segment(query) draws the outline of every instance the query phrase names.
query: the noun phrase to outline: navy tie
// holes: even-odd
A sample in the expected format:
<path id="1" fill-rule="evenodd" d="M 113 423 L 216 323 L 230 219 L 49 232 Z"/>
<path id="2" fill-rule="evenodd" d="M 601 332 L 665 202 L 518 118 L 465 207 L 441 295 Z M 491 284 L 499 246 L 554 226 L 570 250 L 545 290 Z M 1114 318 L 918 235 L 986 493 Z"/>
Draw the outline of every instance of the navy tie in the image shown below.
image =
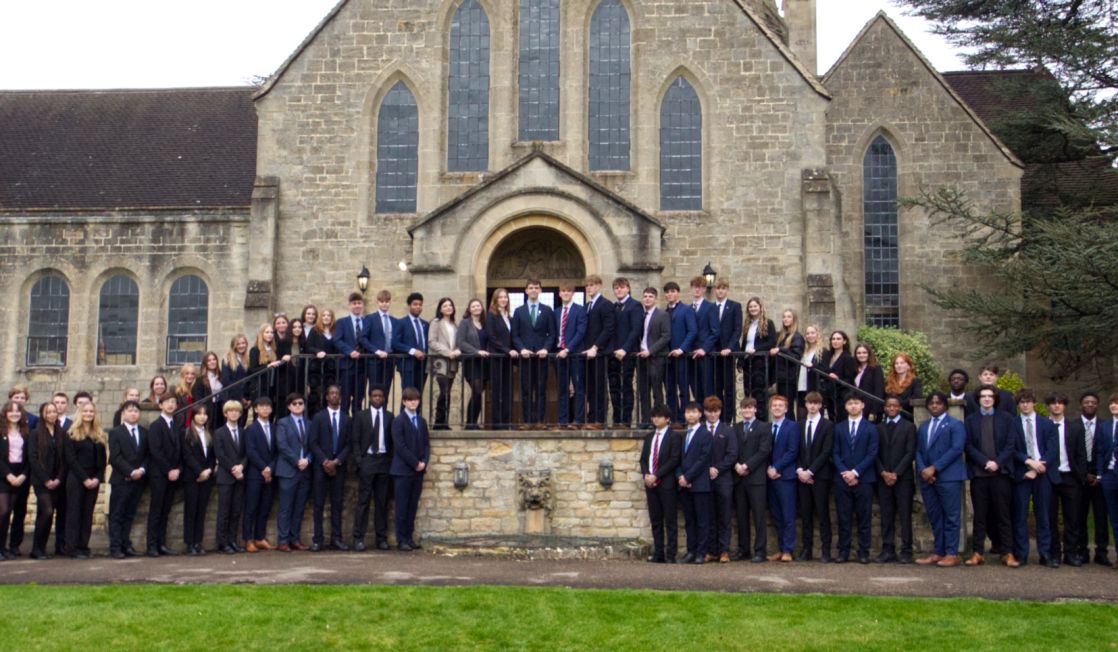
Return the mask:
<path id="1" fill-rule="evenodd" d="M 337 412 L 332 412 L 332 424 L 333 446 L 333 451 L 335 455 L 337 454 L 339 437 L 338 421 Z"/>
<path id="2" fill-rule="evenodd" d="M 417 415 L 412 415 L 411 418 L 413 425 L 416 429 L 418 432 L 418 422 Z"/>

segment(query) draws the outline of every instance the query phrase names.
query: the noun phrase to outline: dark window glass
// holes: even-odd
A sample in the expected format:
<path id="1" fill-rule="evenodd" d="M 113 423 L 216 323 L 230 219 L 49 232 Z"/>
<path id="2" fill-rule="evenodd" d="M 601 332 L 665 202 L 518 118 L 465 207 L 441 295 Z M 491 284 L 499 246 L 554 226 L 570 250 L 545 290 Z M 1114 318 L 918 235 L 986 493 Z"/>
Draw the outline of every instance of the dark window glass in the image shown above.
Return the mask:
<path id="1" fill-rule="evenodd" d="M 66 362 L 70 291 L 63 277 L 55 275 L 41 277 L 33 286 L 30 293 L 30 310 L 26 351 L 26 365 L 31 366 L 64 366 Z"/>
<path id="2" fill-rule="evenodd" d="M 448 171 L 485 171 L 488 167 L 488 138 L 490 32 L 488 17 L 477 0 L 464 0 L 455 13 L 450 27 L 450 53 L 448 85 Z"/>
<path id="3" fill-rule="evenodd" d="M 560 56 L 560 0 L 520 0 L 519 33 L 519 141 L 539 140 L 550 141 L 559 140 Z"/>
<path id="4" fill-rule="evenodd" d="M 893 149 L 884 137 L 879 136 L 871 144 L 864 157 L 864 190 L 863 203 L 864 225 L 865 311 L 866 321 L 869 325 L 899 327 L 899 274 L 897 184 L 897 163 Z"/>
<path id="5" fill-rule="evenodd" d="M 662 101 L 660 116 L 660 178 L 661 210 L 702 210 L 702 111 L 698 96 L 690 83 L 681 76 L 672 82 Z"/>
<path id="6" fill-rule="evenodd" d="M 418 109 L 414 96 L 403 82 L 399 81 L 388 92 L 380 107 L 377 123 L 377 136 L 376 213 L 415 213 L 416 207 L 418 156 Z"/>
<path id="7" fill-rule="evenodd" d="M 590 27 L 589 64 L 589 161 L 591 170 L 628 170 L 630 166 L 630 26 L 628 14 L 619 0 L 603 0 L 593 14 Z"/>
<path id="8" fill-rule="evenodd" d="M 179 278 L 172 284 L 169 295 L 167 348 L 166 365 L 178 365 L 190 362 L 199 363 L 207 345 L 208 301 L 208 287 L 202 279 L 193 275 L 188 275 Z"/>
<path id="9" fill-rule="evenodd" d="M 137 284 L 129 277 L 122 275 L 110 277 L 103 285 L 100 291 L 97 365 L 136 365 L 137 333 L 139 293 Z"/>

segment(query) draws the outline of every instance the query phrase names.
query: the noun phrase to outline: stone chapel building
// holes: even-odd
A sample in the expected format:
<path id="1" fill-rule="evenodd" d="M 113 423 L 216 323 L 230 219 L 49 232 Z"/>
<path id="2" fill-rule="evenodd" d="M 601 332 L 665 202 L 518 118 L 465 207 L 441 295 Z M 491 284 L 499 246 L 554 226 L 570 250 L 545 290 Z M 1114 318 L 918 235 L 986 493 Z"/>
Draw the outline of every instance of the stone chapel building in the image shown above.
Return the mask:
<path id="1" fill-rule="evenodd" d="M 807 323 L 854 332 L 865 321 L 925 331 L 944 364 L 972 365 L 972 344 L 958 334 L 959 320 L 933 309 L 922 286 L 974 285 L 983 280 L 958 257 L 959 243 L 917 210 L 898 210 L 894 200 L 938 185 L 959 187 L 981 210 L 1018 208 L 1023 166 L 944 76 L 936 71 L 884 13 L 871 20 L 826 75 L 815 75 L 815 0 L 739 0 L 342 0 L 260 88 L 0 92 L 0 291 L 9 301 L 0 321 L 0 380 L 30 382 L 36 403 L 51 389 L 90 389 L 114 403 L 121 389 L 200 358 L 203 350 L 226 351 L 233 333 L 252 333 L 278 309 L 297 314 L 306 302 L 340 311 L 363 266 L 370 270 L 370 299 L 381 287 L 393 291 L 399 315 L 404 294 L 416 288 L 432 299 L 450 295 L 459 305 L 500 285 L 518 288 L 529 273 L 550 287 L 591 274 L 630 277 L 634 290 L 697 276 L 708 263 L 731 282 L 733 298 L 762 297 L 770 316 L 789 306 Z"/>

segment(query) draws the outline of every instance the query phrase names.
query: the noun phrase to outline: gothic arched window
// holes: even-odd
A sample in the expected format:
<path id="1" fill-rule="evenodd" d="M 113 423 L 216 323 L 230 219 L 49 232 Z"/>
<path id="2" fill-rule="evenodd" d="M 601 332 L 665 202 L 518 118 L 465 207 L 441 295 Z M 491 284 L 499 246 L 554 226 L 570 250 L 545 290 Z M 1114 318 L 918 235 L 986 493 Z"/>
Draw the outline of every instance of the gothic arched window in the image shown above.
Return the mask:
<path id="1" fill-rule="evenodd" d="M 878 136 L 866 151 L 863 164 L 863 195 L 865 295 L 864 304 L 865 320 L 869 325 L 899 327 L 899 268 L 897 188 L 897 162 L 893 148 L 883 136 Z"/>
<path id="2" fill-rule="evenodd" d="M 602 0 L 592 15 L 589 42 L 589 164 L 591 170 L 628 170 L 630 166 L 630 24 L 628 15 L 620 0 Z"/>
<path id="3" fill-rule="evenodd" d="M 559 139 L 560 63 L 561 43 L 560 16 L 560 0 L 519 0 L 519 115 L 518 138 L 522 141 L 553 141 Z"/>
<path id="4" fill-rule="evenodd" d="M 377 118 L 376 213 L 414 213 L 416 209 L 419 128 L 418 123 L 418 107 L 414 96 L 403 81 L 399 81 L 388 91 L 381 104 Z"/>
<path id="5" fill-rule="evenodd" d="M 660 113 L 660 198 L 661 210 L 702 210 L 702 116 L 701 104 L 693 86 L 681 75 L 671 83 L 662 101 Z"/>
<path id="6" fill-rule="evenodd" d="M 168 326 L 166 360 L 167 365 L 179 365 L 189 362 L 199 363 L 207 347 L 208 303 L 208 285 L 196 275 L 186 275 L 175 280 L 169 291 L 168 312 Z"/>
<path id="7" fill-rule="evenodd" d="M 51 274 L 42 277 L 35 282 L 30 291 L 28 330 L 26 349 L 26 366 L 66 366 L 70 290 L 65 280 L 59 275 Z"/>
<path id="8" fill-rule="evenodd" d="M 462 0 L 451 21 L 448 84 L 448 135 L 447 168 L 449 172 L 482 171 L 488 170 L 488 141 L 490 32 L 488 16 L 477 0 Z"/>
<path id="9" fill-rule="evenodd" d="M 99 315 L 97 349 L 97 365 L 136 365 L 139 295 L 138 286 L 134 280 L 124 274 L 118 274 L 105 281 L 101 288 L 99 296 Z"/>

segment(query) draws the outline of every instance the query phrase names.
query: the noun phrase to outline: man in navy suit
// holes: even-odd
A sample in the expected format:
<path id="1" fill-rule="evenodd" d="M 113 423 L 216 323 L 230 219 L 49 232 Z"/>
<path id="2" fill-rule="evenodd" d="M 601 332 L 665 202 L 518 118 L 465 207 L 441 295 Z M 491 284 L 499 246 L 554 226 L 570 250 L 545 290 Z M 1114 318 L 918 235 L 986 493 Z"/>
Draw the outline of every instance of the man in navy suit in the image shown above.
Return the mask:
<path id="1" fill-rule="evenodd" d="M 691 279 L 692 302 L 691 307 L 695 314 L 697 326 L 697 335 L 690 358 L 689 371 L 689 385 L 694 400 L 701 401 L 707 396 L 715 394 L 713 361 L 717 353 L 719 325 L 715 304 L 705 300 L 706 286 L 705 279 L 700 276 Z"/>
<path id="2" fill-rule="evenodd" d="M 277 527 L 279 531 L 277 550 L 284 552 L 308 549 L 300 540 L 302 519 L 310 487 L 310 467 L 314 460 L 310 447 L 310 436 L 309 427 L 303 414 L 305 405 L 302 395 L 292 392 L 287 398 L 288 415 L 277 422 L 277 438 L 278 460 L 275 474 L 279 483 L 279 509 L 277 519 Z"/>
<path id="3" fill-rule="evenodd" d="M 1000 398 L 998 389 L 992 385 L 981 385 L 976 393 L 979 403 L 979 412 L 965 419 L 967 438 L 966 450 L 973 512 L 972 555 L 966 560 L 965 565 L 972 566 L 983 564 L 987 532 L 996 528 L 997 537 L 991 536 L 991 543 L 1001 547 L 996 549 L 992 545 L 992 552 L 1002 553 L 1002 562 L 1012 568 L 1020 565 L 1011 551 L 1013 542 L 1011 512 L 1013 488 L 1012 475 L 1019 424 L 1016 418 L 1006 411 L 996 407 Z"/>
<path id="4" fill-rule="evenodd" d="M 1118 543 L 1118 444 L 1118 397 L 1118 393 L 1110 394 L 1108 402 L 1111 417 L 1100 421 L 1095 441 L 1094 468 L 1107 505 L 1110 526 L 1114 536 L 1114 540 Z M 1118 559 L 1113 563 L 1112 568 L 1118 570 Z"/>
<path id="5" fill-rule="evenodd" d="M 655 563 L 675 563 L 677 551 L 677 487 L 676 472 L 681 460 L 681 441 L 679 435 L 670 431 L 671 414 L 665 406 L 659 405 L 652 408 L 651 419 L 654 429 L 645 438 L 640 459 L 640 468 L 644 483 L 653 538 L 654 549 L 649 561 Z"/>
<path id="6" fill-rule="evenodd" d="M 407 298 L 408 314 L 393 324 L 393 352 L 406 354 L 410 358 L 397 362 L 403 388 L 413 387 L 422 395 L 426 377 L 426 359 L 429 328 L 429 323 L 421 318 L 424 300 L 422 294 L 413 291 Z"/>
<path id="7" fill-rule="evenodd" d="M 587 323 L 586 330 L 584 355 L 586 359 L 587 374 L 586 378 L 588 409 L 586 429 L 600 429 L 604 427 L 607 411 L 607 398 L 608 388 L 607 375 L 615 328 L 615 305 L 600 295 L 602 280 L 600 276 L 591 274 L 585 278 Z"/>
<path id="8" fill-rule="evenodd" d="M 683 437 L 681 462 L 676 471 L 679 496 L 684 511 L 687 553 L 680 561 L 684 563 L 704 564 L 704 554 L 710 545 L 713 510 L 712 489 L 709 473 L 712 457 L 713 439 L 701 422 L 702 406 L 695 401 L 685 405 L 686 432 Z"/>
<path id="9" fill-rule="evenodd" d="M 277 464 L 278 452 L 270 418 L 273 410 L 273 404 L 267 396 L 260 396 L 253 403 L 255 418 L 245 433 L 245 449 L 247 461 L 245 472 L 245 502 L 242 531 L 246 552 L 253 553 L 274 548 L 266 539 L 266 528 L 274 497 L 274 475 Z"/>
<path id="10" fill-rule="evenodd" d="M 615 306 L 615 333 L 612 356 L 609 363 L 609 385 L 613 414 L 612 424 L 614 428 L 627 428 L 631 425 L 634 406 L 634 388 L 633 384 L 636 361 L 636 355 L 639 351 L 642 332 L 643 310 L 642 306 L 630 296 L 630 283 L 626 278 L 620 277 L 613 280 L 613 289 L 617 302 Z"/>
<path id="11" fill-rule="evenodd" d="M 572 425 L 567 388 L 573 386 L 574 402 L 573 424 L 576 428 L 585 421 L 585 364 L 581 354 L 584 348 L 587 320 L 586 309 L 573 301 L 575 289 L 573 285 L 562 285 L 559 290 L 561 306 L 554 311 L 555 322 L 553 326 L 556 343 L 556 371 L 558 391 L 558 421 L 561 427 L 568 427 Z"/>
<path id="12" fill-rule="evenodd" d="M 339 379 L 344 390 L 342 407 L 348 414 L 351 409 L 360 409 L 353 407 L 355 403 L 359 405 L 364 392 L 365 376 L 363 366 L 360 361 L 362 350 L 361 342 L 364 337 L 364 299 L 361 293 L 353 292 L 348 296 L 349 315 L 337 320 L 333 343 L 342 356 L 338 362 Z"/>
<path id="13" fill-rule="evenodd" d="M 728 423 L 733 419 L 732 406 L 736 396 L 736 379 L 735 372 L 736 360 L 732 357 L 734 353 L 740 352 L 743 332 L 743 313 L 741 303 L 728 299 L 729 281 L 721 277 L 714 284 L 715 306 L 718 323 L 718 335 L 715 347 L 717 352 L 714 383 L 716 393 L 724 402 L 723 420 Z"/>
<path id="14" fill-rule="evenodd" d="M 772 421 L 770 428 L 773 438 L 771 462 L 767 472 L 769 505 L 777 535 L 779 550 L 769 557 L 769 561 L 792 562 L 795 543 L 797 461 L 799 456 L 799 429 L 795 422 L 786 418 L 789 399 L 780 395 L 773 395 L 769 400 L 769 410 Z"/>
<path id="15" fill-rule="evenodd" d="M 555 319 L 552 309 L 539 301 L 541 286 L 539 279 L 529 278 L 525 286 L 526 302 L 515 310 L 511 320 L 511 335 L 514 348 L 519 351 L 521 360 L 520 373 L 522 416 L 521 429 L 530 428 L 544 422 L 546 413 L 548 370 L 547 356 L 555 341 Z"/>
<path id="16" fill-rule="evenodd" d="M 858 543 L 857 558 L 860 564 L 870 563 L 871 518 L 874 487 L 876 480 L 874 471 L 879 447 L 879 434 L 877 428 L 863 416 L 864 402 L 860 396 L 852 393 L 845 401 L 847 417 L 835 425 L 833 461 L 838 475 L 835 480 L 836 508 L 839 532 L 836 561 L 840 564 L 849 560 L 851 550 L 852 520 L 856 514 Z"/>
<path id="17" fill-rule="evenodd" d="M 1013 523 L 1013 553 L 1019 564 L 1026 565 L 1029 553 L 1028 516 L 1031 502 L 1036 520 L 1036 541 L 1041 564 L 1045 565 L 1058 564 L 1051 553 L 1051 531 L 1048 517 L 1052 495 L 1052 486 L 1063 481 L 1058 472 L 1059 460 L 1059 447 L 1057 431 L 1051 421 L 1035 412 L 1036 397 L 1032 389 L 1023 388 L 1015 395 L 1021 426 L 1017 433 L 1018 439 L 1014 454 Z"/>
<path id="18" fill-rule="evenodd" d="M 327 493 L 330 497 L 331 547 L 336 550 L 349 550 L 342 538 L 342 519 L 346 470 L 350 449 L 350 419 L 341 408 L 340 388 L 334 384 L 326 388 L 325 396 L 327 407 L 316 414 L 312 420 L 310 428 L 310 446 L 314 460 L 313 483 L 314 510 L 313 514 L 314 530 L 311 551 L 316 552 L 322 550 L 324 539 L 323 517 Z"/>
<path id="19" fill-rule="evenodd" d="M 961 523 L 961 502 L 962 486 L 967 477 L 963 454 L 966 443 L 966 433 L 964 424 L 946 413 L 948 398 L 943 392 L 933 391 L 926 397 L 926 406 L 931 418 L 920 426 L 917 437 L 916 467 L 926 511 L 934 536 L 934 552 L 916 561 L 920 565 L 936 565 L 942 567 L 955 567 L 961 562 L 958 555 Z"/>
<path id="20" fill-rule="evenodd" d="M 683 405 L 689 402 L 688 381 L 688 361 L 698 334 L 695 312 L 680 303 L 680 286 L 674 282 L 669 282 L 663 287 L 667 303 L 667 310 L 671 323 L 671 340 L 665 375 L 667 399 L 667 405 L 672 415 L 672 419 L 675 424 L 683 425 Z M 727 424 L 732 421 L 723 419 Z"/>
<path id="21" fill-rule="evenodd" d="M 398 550 L 407 552 L 420 548 L 414 539 L 414 523 L 429 458 L 429 437 L 427 423 L 418 413 L 420 397 L 418 389 L 407 387 L 402 392 L 404 410 L 392 423 L 393 456 L 390 471 L 394 481 L 395 495 L 395 525 Z"/>
<path id="22" fill-rule="evenodd" d="M 385 388 L 386 393 L 390 393 L 395 371 L 394 360 L 388 356 L 393 352 L 392 345 L 394 333 L 395 320 L 389 313 L 391 302 L 391 293 L 387 290 L 380 290 L 376 297 L 378 310 L 366 316 L 363 323 L 361 343 L 361 350 L 373 356 L 368 363 L 369 386 L 377 385 Z"/>

